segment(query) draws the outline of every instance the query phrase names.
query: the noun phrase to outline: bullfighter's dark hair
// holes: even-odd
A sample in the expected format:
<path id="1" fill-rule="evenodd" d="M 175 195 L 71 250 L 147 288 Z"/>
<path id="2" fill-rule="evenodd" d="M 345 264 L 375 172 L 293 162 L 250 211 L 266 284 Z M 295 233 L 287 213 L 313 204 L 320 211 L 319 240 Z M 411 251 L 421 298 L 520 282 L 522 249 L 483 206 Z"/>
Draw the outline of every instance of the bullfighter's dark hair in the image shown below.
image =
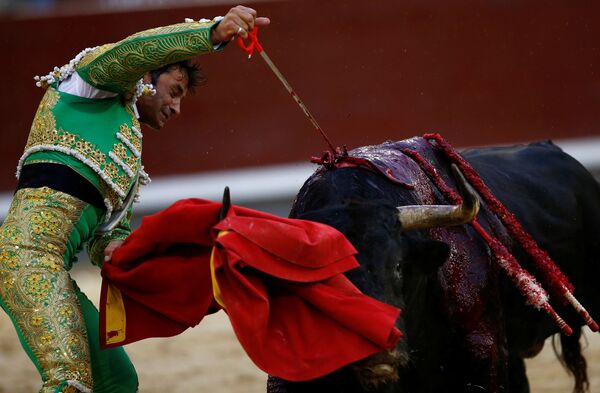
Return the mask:
<path id="1" fill-rule="evenodd" d="M 186 73 L 188 77 L 188 89 L 191 93 L 195 93 L 195 88 L 204 84 L 207 80 L 206 76 L 203 73 L 199 65 L 195 63 L 190 60 L 184 60 L 179 62 L 171 63 L 150 72 L 152 84 L 156 86 L 156 85 L 161 74 L 167 72 L 173 68 L 179 68 L 181 71 Z"/>

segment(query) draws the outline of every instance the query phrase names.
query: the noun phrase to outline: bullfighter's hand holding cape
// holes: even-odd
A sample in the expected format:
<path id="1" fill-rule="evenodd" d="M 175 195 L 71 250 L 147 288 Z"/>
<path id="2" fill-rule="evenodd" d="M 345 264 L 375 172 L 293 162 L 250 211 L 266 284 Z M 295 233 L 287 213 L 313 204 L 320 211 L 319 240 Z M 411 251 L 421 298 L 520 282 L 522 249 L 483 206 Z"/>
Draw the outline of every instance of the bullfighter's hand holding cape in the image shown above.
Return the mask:
<path id="1" fill-rule="evenodd" d="M 234 205 L 224 219 L 220 220 L 221 204 L 197 199 L 189 199 L 178 202 L 158 214 L 144 218 L 142 224 L 113 255 L 112 260 L 104 264 L 100 312 L 101 343 L 105 347 L 119 346 L 146 338 L 176 335 L 200 322 L 204 316 L 221 308 L 226 311 L 239 341 L 256 365 L 270 374 L 297 381 L 316 378 L 345 365 L 394 346 L 402 333 L 394 326 L 399 310 L 362 294 L 342 273 L 358 266 L 355 249 L 343 235 L 332 227 L 309 221 L 282 218 Z"/>

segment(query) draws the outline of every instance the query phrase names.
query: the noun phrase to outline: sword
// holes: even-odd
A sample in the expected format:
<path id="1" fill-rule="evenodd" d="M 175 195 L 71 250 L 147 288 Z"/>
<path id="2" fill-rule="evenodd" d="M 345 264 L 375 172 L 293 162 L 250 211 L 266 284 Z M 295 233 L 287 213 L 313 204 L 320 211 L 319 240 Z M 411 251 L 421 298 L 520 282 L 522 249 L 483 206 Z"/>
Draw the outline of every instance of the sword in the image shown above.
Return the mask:
<path id="1" fill-rule="evenodd" d="M 135 178 L 135 179 L 131 188 L 125 198 L 120 209 L 115 210 L 107 221 L 97 227 L 95 233 L 100 236 L 107 234 L 111 232 L 118 226 L 122 219 L 126 217 L 129 209 L 134 202 L 138 187 L 139 176 Z"/>
<path id="2" fill-rule="evenodd" d="M 248 54 L 248 59 L 250 59 L 255 49 L 261 56 L 270 69 L 276 76 L 301 109 L 312 124 L 325 140 L 332 152 L 336 151 L 332 144 L 314 117 L 300 98 L 295 92 L 287 80 L 275 65 L 264 50 L 257 37 L 258 28 L 256 25 L 248 34 L 248 38 L 249 44 L 246 46 L 242 37 L 238 36 L 237 39 L 238 44 L 242 50 Z"/>

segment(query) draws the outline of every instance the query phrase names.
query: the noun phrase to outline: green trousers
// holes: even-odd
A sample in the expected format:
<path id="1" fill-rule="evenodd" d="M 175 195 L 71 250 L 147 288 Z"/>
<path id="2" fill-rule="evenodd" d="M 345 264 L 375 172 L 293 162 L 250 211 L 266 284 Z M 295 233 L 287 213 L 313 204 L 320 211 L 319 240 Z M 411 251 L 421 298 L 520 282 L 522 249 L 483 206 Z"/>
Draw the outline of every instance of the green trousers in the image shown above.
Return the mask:
<path id="1" fill-rule="evenodd" d="M 41 375 L 43 384 L 40 393 L 69 393 L 73 392 L 116 393 L 133 393 L 137 391 L 138 382 L 135 370 L 124 350 L 120 348 L 105 350 L 99 349 L 99 313 L 90 301 L 79 289 L 69 274 L 72 258 L 91 235 L 103 215 L 102 211 L 74 197 L 48 188 L 22 188 L 15 195 L 6 219 L 0 228 L 0 305 L 11 318 L 23 347 Z"/>

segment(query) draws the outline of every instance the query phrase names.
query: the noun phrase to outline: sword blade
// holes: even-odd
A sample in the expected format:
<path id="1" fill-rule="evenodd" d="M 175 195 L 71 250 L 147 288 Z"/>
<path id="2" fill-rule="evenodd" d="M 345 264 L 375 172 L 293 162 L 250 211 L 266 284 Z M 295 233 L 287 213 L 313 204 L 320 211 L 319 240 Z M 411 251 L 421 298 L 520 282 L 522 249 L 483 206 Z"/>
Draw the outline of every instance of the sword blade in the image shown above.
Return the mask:
<path id="1" fill-rule="evenodd" d="M 271 60 L 265 51 L 263 50 L 259 52 L 261 56 L 266 63 L 272 71 L 281 82 L 313 125 L 321 134 L 332 150 L 333 150 L 333 146 L 327 137 L 322 129 L 319 125 L 314 117 L 300 98 L 295 92 L 287 80 Z"/>

